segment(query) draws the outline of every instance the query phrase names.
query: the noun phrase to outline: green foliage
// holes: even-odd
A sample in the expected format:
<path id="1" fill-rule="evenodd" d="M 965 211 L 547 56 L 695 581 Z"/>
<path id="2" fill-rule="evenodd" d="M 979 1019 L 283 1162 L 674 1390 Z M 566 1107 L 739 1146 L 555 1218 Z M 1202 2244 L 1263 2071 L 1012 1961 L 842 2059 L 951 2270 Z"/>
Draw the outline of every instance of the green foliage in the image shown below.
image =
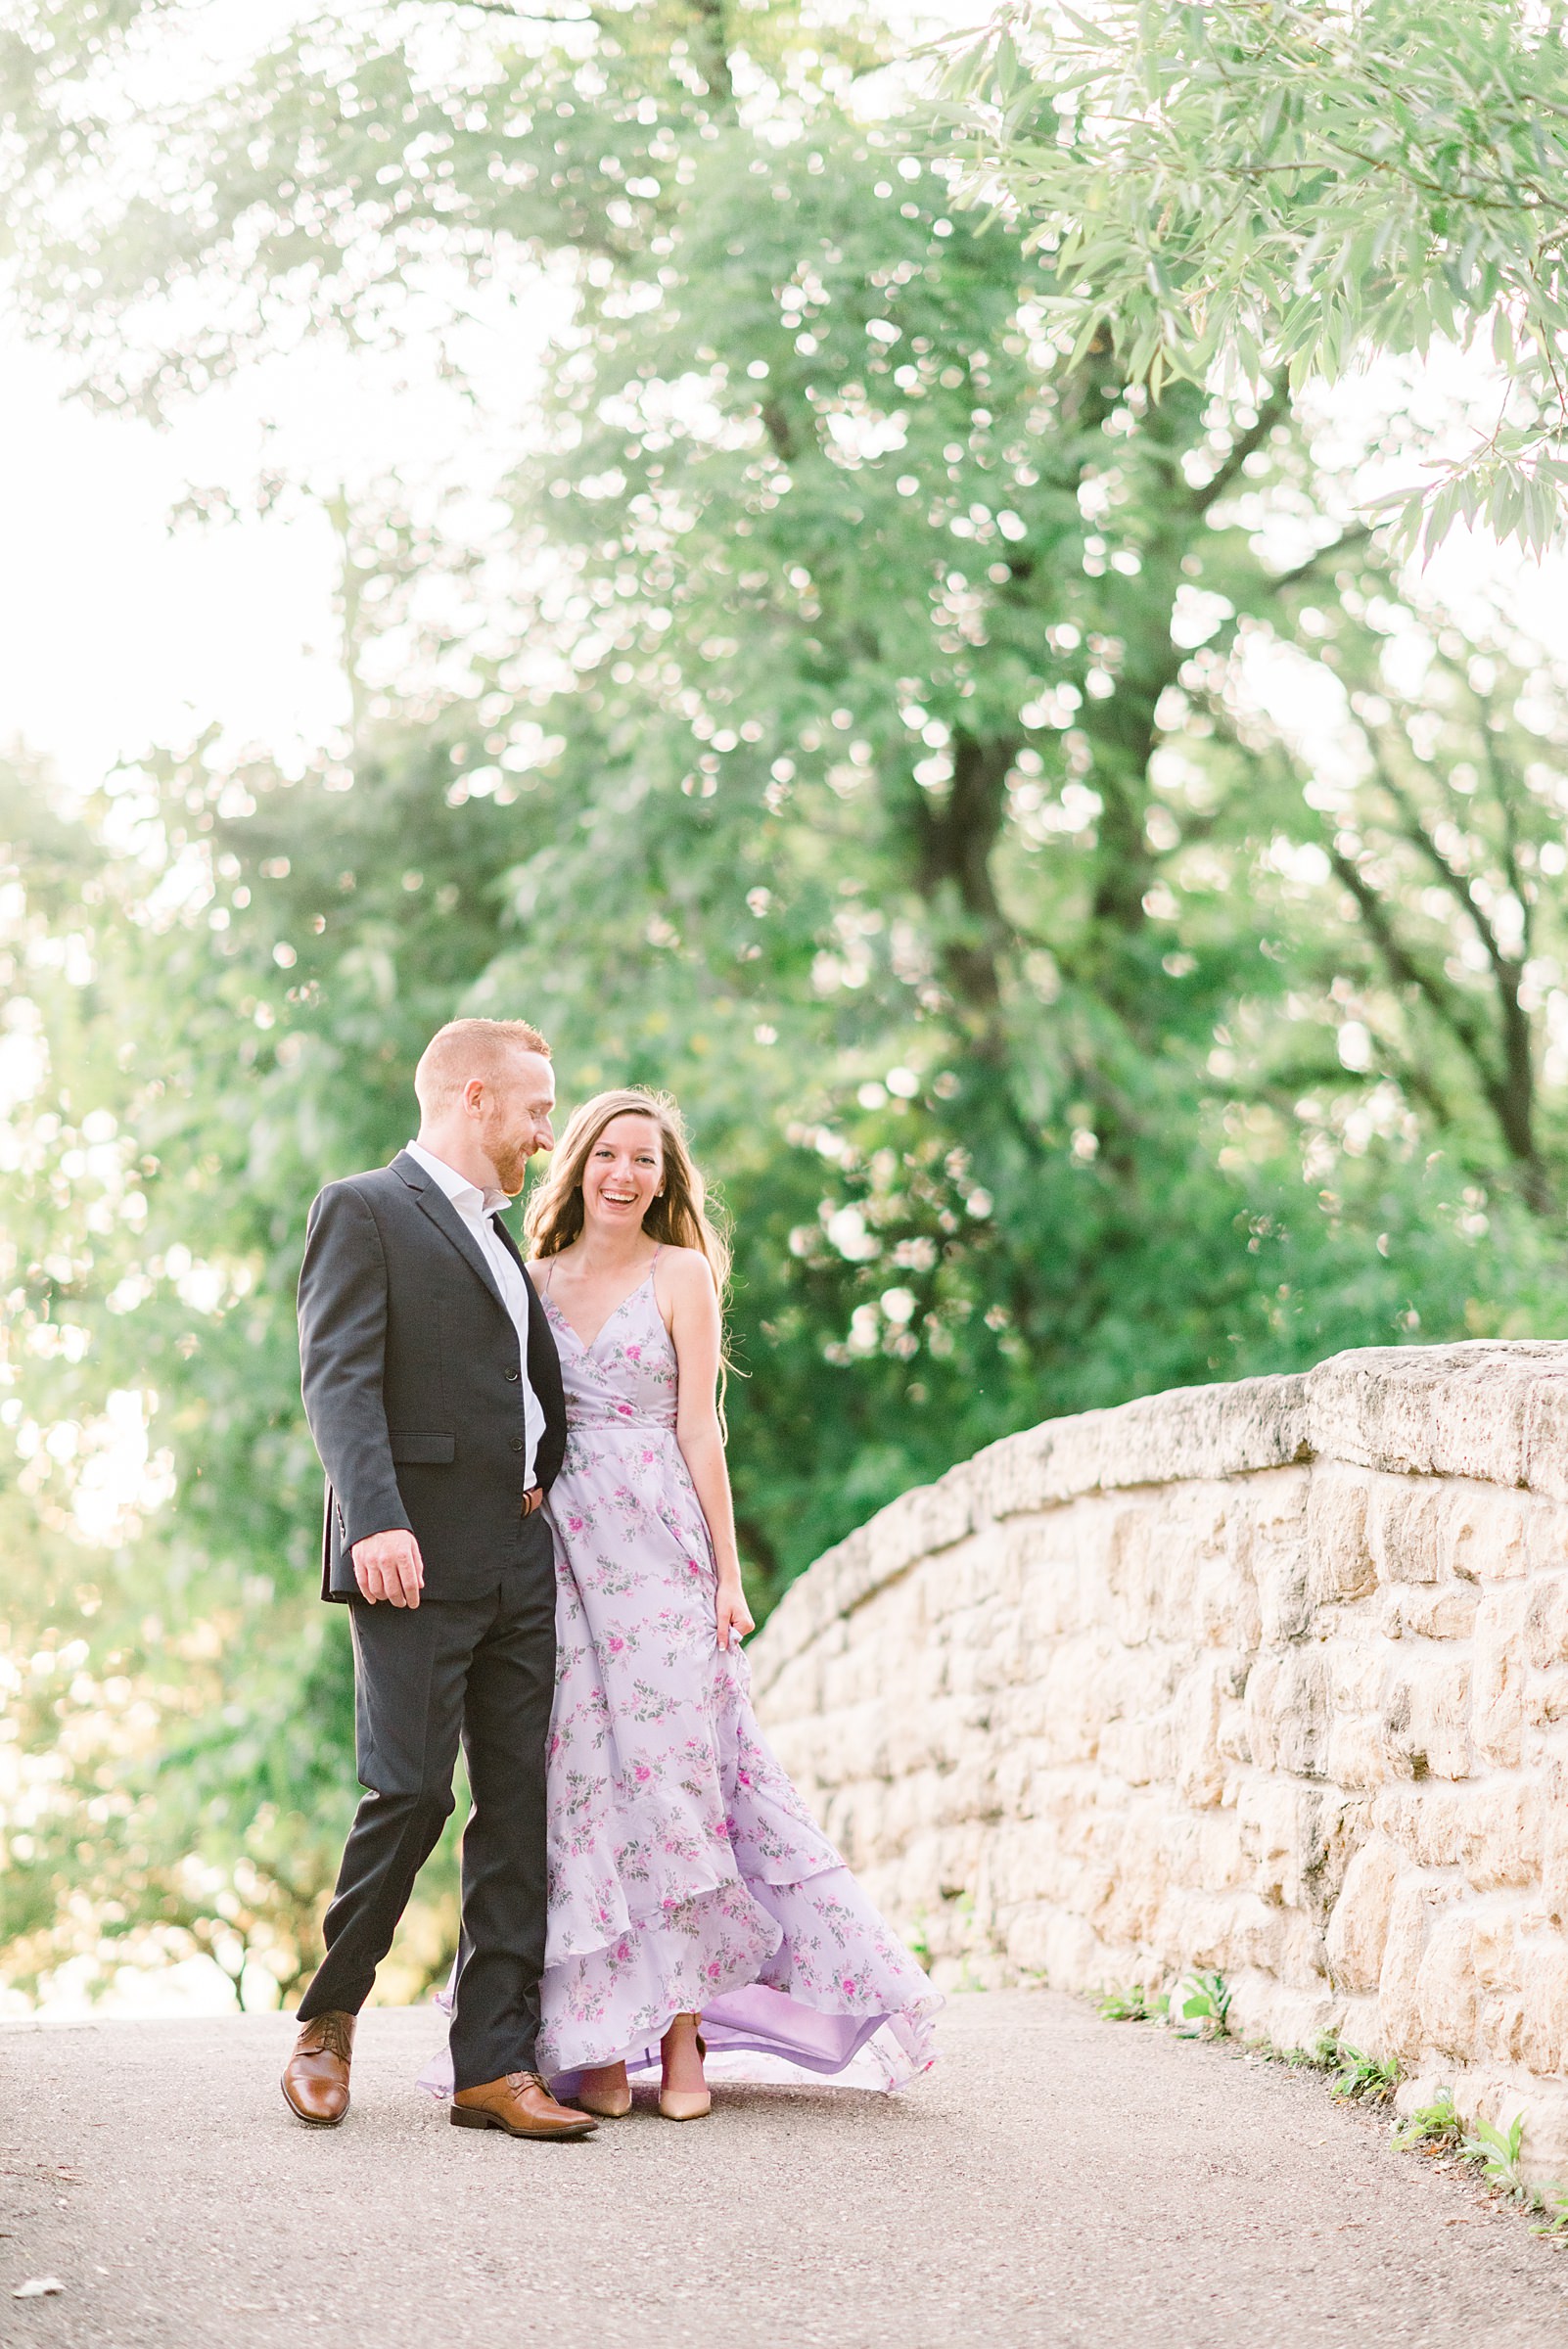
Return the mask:
<path id="1" fill-rule="evenodd" d="M 1420 2149 L 1432 2154 L 1453 2152 L 1459 2148 L 1465 2131 L 1450 2091 L 1441 2091 L 1430 2103 L 1414 2109 L 1395 2133 L 1392 2142 L 1401 2149 Z"/>
<path id="2" fill-rule="evenodd" d="M 1521 2164 L 1524 2125 L 1522 2116 L 1516 2117 L 1504 2131 L 1486 2123 L 1477 2124 L 1463 2139 L 1459 2148 L 1460 2157 L 1479 2166 L 1487 2184 L 1503 2198 L 1529 2208 L 1534 2204 L 1534 2192 L 1522 2175 Z"/>
<path id="3" fill-rule="evenodd" d="M 1336 2098 L 1374 2104 L 1385 2102 L 1392 2096 L 1402 2076 L 1401 2065 L 1396 2057 L 1379 2059 L 1341 2041 L 1337 2050 L 1339 2069 L 1330 2084 L 1330 2092 Z"/>
<path id="4" fill-rule="evenodd" d="M 1560 2242 L 1568 2237 L 1568 2190 L 1560 2183 L 1552 2182 L 1536 2192 L 1533 2205 L 1543 2216 L 1545 2223 L 1531 2229 L 1534 2234 Z"/>
<path id="5" fill-rule="evenodd" d="M 1142 1984 L 1136 1984 L 1128 1989 L 1107 1991 L 1096 2002 L 1096 2010 L 1102 2019 L 1142 2022 L 1156 2020 L 1166 2013 L 1169 2004 L 1165 1996 L 1150 1998 Z"/>
<path id="6" fill-rule="evenodd" d="M 1476 520 L 1539 552 L 1560 531 L 1568 468 L 1559 345 L 1568 317 L 1560 192 L 1568 162 L 1568 68 L 1557 16 L 1509 0 L 1374 0 L 1356 9 L 1245 0 L 1172 9 L 1118 0 L 1087 15 L 1006 7 L 986 33 L 954 39 L 939 115 L 951 128 L 976 202 L 992 205 L 1000 181 L 1054 268 L 1049 326 L 1075 359 L 1105 340 L 1132 383 L 1206 382 L 1222 367 L 1252 383 L 1281 370 L 1295 389 L 1314 375 L 1332 381 L 1375 352 L 1424 352 L 1439 336 L 1463 341 L 1484 332 L 1512 385 L 1512 402 L 1491 439 L 1400 505 L 1404 533 L 1435 546 L 1457 519 Z"/>
<path id="7" fill-rule="evenodd" d="M 1228 2014 L 1232 1993 L 1222 1974 L 1216 1971 L 1190 1973 L 1182 1977 L 1169 1997 L 1169 2016 L 1177 2036 L 1222 2039 L 1228 2036 Z"/>

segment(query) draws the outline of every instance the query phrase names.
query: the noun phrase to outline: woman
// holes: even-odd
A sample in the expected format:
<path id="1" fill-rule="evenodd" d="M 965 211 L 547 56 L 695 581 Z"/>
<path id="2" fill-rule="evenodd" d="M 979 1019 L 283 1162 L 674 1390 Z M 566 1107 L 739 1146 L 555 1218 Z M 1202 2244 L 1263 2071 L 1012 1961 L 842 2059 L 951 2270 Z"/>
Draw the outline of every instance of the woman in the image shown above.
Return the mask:
<path id="1" fill-rule="evenodd" d="M 703 2064 L 708 2046 L 753 2058 L 725 2071 L 790 2077 L 805 2071 L 898 2086 L 929 2064 L 936 1995 L 812 1821 L 758 1730 L 740 1640 L 754 1627 L 742 1587 L 718 1406 L 727 1250 L 705 1210 L 704 1190 L 672 1104 L 633 1089 L 602 1093 L 576 1112 L 527 1218 L 530 1265 L 560 1350 L 569 1419 L 569 1451 L 548 1501 L 558 1563 L 558 1680 L 549 1745 L 550 1905 L 539 2064 L 560 2094 L 608 2118 L 629 2110 L 628 2071 L 661 2067 L 660 2110 L 669 2119 L 697 2119 L 711 2108 Z"/>

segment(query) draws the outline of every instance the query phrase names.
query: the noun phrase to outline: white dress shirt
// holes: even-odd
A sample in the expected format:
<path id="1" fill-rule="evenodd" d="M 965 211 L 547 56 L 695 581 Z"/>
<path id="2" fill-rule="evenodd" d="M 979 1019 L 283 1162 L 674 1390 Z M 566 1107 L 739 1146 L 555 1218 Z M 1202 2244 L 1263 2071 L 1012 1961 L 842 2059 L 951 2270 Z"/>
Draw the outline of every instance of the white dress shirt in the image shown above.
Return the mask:
<path id="1" fill-rule="evenodd" d="M 518 1334 L 525 1436 L 524 1490 L 534 1485 L 537 1451 L 544 1425 L 544 1413 L 528 1376 L 529 1303 L 527 1277 L 494 1229 L 489 1218 L 511 1203 L 503 1191 L 485 1192 L 416 1141 L 407 1143 L 407 1152 L 444 1192 L 474 1238 L 491 1271 Z"/>

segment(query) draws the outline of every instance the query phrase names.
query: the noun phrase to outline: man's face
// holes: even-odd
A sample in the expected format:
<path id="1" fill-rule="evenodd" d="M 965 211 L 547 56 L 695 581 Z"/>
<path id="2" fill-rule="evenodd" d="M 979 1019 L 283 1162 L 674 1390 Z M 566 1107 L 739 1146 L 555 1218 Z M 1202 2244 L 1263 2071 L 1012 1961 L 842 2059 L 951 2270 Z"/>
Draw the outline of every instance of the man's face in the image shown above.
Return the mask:
<path id="1" fill-rule="evenodd" d="M 517 1052 L 495 1084 L 484 1089 L 480 1102 L 482 1147 L 495 1171 L 498 1185 L 514 1198 L 523 1188 L 527 1161 L 538 1151 L 553 1149 L 552 1114 L 555 1101 L 554 1072 L 550 1061 L 536 1052 Z"/>

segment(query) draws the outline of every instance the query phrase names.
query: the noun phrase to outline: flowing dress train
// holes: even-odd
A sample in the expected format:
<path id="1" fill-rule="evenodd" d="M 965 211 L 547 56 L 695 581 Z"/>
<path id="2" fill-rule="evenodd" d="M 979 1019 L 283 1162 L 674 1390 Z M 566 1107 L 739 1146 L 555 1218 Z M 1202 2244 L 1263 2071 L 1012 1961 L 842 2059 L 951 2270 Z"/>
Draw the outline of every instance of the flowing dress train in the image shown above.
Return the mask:
<path id="1" fill-rule="evenodd" d="M 716 1569 L 708 1528 L 674 1433 L 677 1366 L 649 1273 L 586 1346 L 545 1293 L 561 1356 L 569 1423 L 567 1458 L 547 1501 L 558 1568 L 558 1679 L 548 1750 L 549 1912 L 538 2067 L 567 2096 L 583 2070 L 624 2059 L 631 2071 L 658 2067 L 660 2038 L 676 2012 L 701 2010 L 713 2078 L 819 2079 L 896 2089 L 930 2066 L 937 1994 L 811 1819 L 758 1727 L 744 1652 L 718 1649 L 715 1627 Z M 444 2052 L 423 2079 L 438 2094 L 448 2092 L 451 2071 Z"/>

